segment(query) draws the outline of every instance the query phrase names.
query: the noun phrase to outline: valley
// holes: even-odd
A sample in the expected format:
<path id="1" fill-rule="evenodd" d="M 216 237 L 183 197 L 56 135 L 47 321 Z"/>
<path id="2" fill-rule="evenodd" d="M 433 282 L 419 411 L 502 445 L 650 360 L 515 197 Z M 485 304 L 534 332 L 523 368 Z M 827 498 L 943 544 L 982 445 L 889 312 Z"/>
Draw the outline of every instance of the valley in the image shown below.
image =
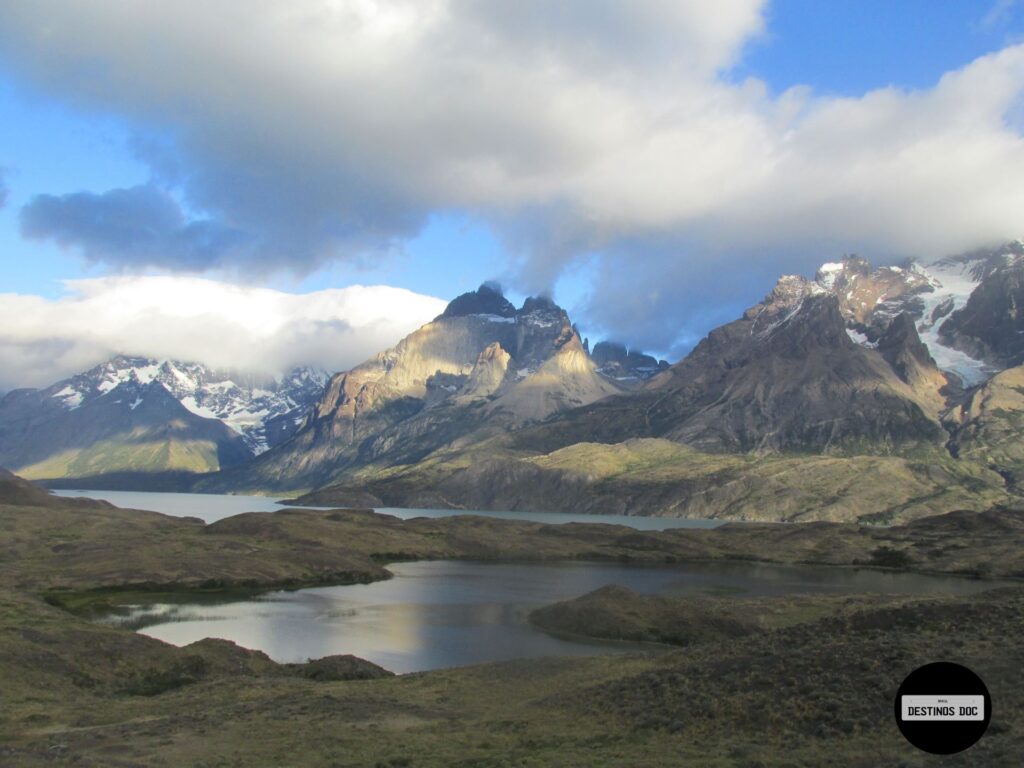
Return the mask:
<path id="1" fill-rule="evenodd" d="M 213 523 L 120 509 L 101 501 L 55 498 L 10 475 L 0 481 L 0 587 L 0 673 L 5 681 L 5 706 L 0 716 L 0 756 L 11 766 L 33 766 L 71 760 L 84 765 L 153 765 L 216 761 L 223 765 L 284 764 L 301 748 L 303 765 L 611 765 L 668 766 L 687 756 L 707 764 L 819 765 L 827 757 L 856 767 L 898 761 L 914 766 L 933 765 L 894 732 L 889 713 L 893 688 L 908 669 L 937 656 L 966 662 L 986 677 L 999 704 L 990 733 L 968 756 L 991 765 L 1010 765 L 1019 748 L 1021 650 L 1016 639 L 1024 592 L 1013 583 L 1024 576 L 1024 512 L 1007 509 L 955 513 L 884 528 L 835 523 L 727 525 L 709 530 L 638 531 L 621 526 L 519 522 L 467 516 L 402 520 L 359 510 L 285 510 L 237 515 Z M 379 666 L 340 655 L 304 664 L 278 664 L 262 653 L 216 639 L 175 647 L 124 629 L 87 620 L 119 605 L 164 602 L 174 595 L 215 597 L 324 584 L 372 582 L 389 578 L 389 562 L 439 559 L 497 563 L 607 562 L 683 569 L 686 563 L 791 563 L 843 569 L 856 566 L 972 577 L 970 593 L 896 594 L 859 590 L 852 594 L 643 597 L 613 586 L 544 609 L 531 620 L 557 633 L 682 645 L 682 651 L 631 652 L 585 658 L 549 656 L 389 677 Z M 941 764 L 973 764 L 953 756 Z"/>
<path id="2" fill-rule="evenodd" d="M 890 725 L 891 692 L 910 669 L 934 658 L 956 659 L 983 674 L 998 705 L 989 734 L 969 755 L 987 765 L 1013 765 L 1022 744 L 1019 629 L 1024 603 L 1024 505 L 1020 495 L 1020 367 L 1012 354 L 1022 254 L 1013 246 L 921 267 L 880 267 L 854 257 L 823 266 L 812 279 L 785 275 L 762 301 L 711 333 L 674 366 L 612 342 L 589 346 L 563 309 L 541 297 L 514 306 L 489 284 L 454 299 L 439 317 L 361 365 L 325 379 L 310 368 L 262 383 L 180 362 L 123 357 L 44 390 L 10 392 L 0 404 L 0 450 L 16 466 L 50 487 L 174 491 L 174 517 L 48 492 L 9 473 L 0 476 L 0 662 L 9 704 L 0 715 L 0 759 L 18 767 L 69 761 L 85 765 L 287 765 L 295 752 L 313 766 L 670 766 L 689 759 L 711 766 L 930 765 Z M 225 493 L 271 494 L 218 506 Z"/>

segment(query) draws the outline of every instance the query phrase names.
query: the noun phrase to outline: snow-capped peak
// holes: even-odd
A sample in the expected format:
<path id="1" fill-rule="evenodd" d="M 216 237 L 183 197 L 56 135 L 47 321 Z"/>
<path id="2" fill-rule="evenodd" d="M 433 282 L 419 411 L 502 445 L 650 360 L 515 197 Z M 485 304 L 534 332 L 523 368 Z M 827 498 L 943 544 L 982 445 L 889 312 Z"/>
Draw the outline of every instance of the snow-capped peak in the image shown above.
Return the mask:
<path id="1" fill-rule="evenodd" d="M 953 312 L 963 306 L 993 262 L 990 253 L 975 258 L 965 257 L 944 260 L 928 266 L 913 262 L 905 266 L 884 266 L 873 269 L 869 263 L 859 257 L 848 257 L 839 262 L 824 263 L 818 270 L 811 284 L 837 296 L 852 339 L 861 345 L 870 347 L 888 321 L 905 311 L 914 318 L 920 336 L 940 370 L 957 375 L 967 387 L 982 383 L 995 372 L 991 367 L 948 345 L 938 332 L 942 322 Z"/>
<path id="2" fill-rule="evenodd" d="M 817 282 L 823 287 L 827 289 L 832 289 L 838 276 L 845 268 L 844 263 L 834 262 L 829 262 L 822 265 L 819 269 L 817 275 Z"/>
<path id="3" fill-rule="evenodd" d="M 84 373 L 77 375 L 54 386 L 52 396 L 67 410 L 76 409 L 88 400 L 105 395 L 124 383 L 131 382 L 143 385 L 157 382 L 186 408 L 197 415 L 222 421 L 241 435 L 253 454 L 258 454 L 291 435 L 321 394 L 329 378 L 328 372 L 313 367 L 298 367 L 277 378 L 215 371 L 201 364 L 123 356 L 118 356 Z M 142 402 L 137 398 L 130 405 L 133 410 Z"/>

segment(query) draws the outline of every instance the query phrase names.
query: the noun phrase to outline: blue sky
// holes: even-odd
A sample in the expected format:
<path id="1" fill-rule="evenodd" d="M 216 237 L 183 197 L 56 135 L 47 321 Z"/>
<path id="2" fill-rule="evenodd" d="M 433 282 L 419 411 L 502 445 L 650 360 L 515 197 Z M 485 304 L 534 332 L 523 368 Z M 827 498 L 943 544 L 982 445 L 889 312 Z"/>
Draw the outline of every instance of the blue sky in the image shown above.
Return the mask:
<path id="1" fill-rule="evenodd" d="M 63 196 L 84 192 L 99 199 L 110 190 L 141 190 L 138 205 L 165 204 L 171 221 L 154 217 L 181 244 L 191 222 L 211 226 L 181 248 L 207 248 L 209 238 L 227 237 L 229 257 L 210 263 L 204 275 L 299 293 L 361 284 L 386 284 L 446 299 L 496 277 L 518 298 L 534 287 L 547 288 L 596 336 L 613 335 L 666 354 L 680 353 L 702 333 L 762 295 L 780 269 L 803 269 L 848 249 L 873 248 L 880 259 L 927 251 L 936 241 L 917 242 L 894 222 L 861 236 L 837 223 L 819 236 L 797 230 L 814 207 L 777 213 L 767 245 L 731 234 L 761 226 L 756 195 L 742 189 L 719 207 L 702 201 L 719 193 L 717 179 L 735 175 L 724 149 L 720 173 L 675 186 L 653 162 L 650 185 L 640 176 L 621 185 L 642 190 L 665 182 L 673 199 L 694 195 L 694 204 L 659 212 L 659 198 L 622 196 L 595 154 L 591 170 L 560 187 L 561 178 L 587 163 L 575 147 L 606 141 L 600 119 L 584 121 L 561 137 L 557 120 L 545 129 L 518 121 L 517 106 L 483 101 L 457 104 L 490 133 L 483 139 L 469 127 L 457 141 L 449 137 L 463 125 L 430 115 L 430 142 L 452 155 L 451 165 L 478 163 L 448 187 L 448 175 L 412 150 L 402 162 L 423 170 L 423 179 L 411 179 L 362 148 L 337 172 L 318 177 L 316 163 L 271 188 L 287 204 L 296 190 L 324 187 L 315 236 L 295 244 L 296 252 L 275 263 L 265 252 L 310 224 L 284 212 L 266 233 L 252 234 L 252 223 L 277 215 L 240 175 L 220 132 L 229 111 L 195 100 L 196 120 L 178 119 L 191 84 L 169 82 L 165 70 L 132 72 L 126 51 L 106 59 L 104 30 L 82 29 L 87 43 L 32 47 L 24 30 L 46 22 L 59 39 L 62 16 L 72 32 L 81 27 L 69 5 L 48 1 L 38 13 L 30 3 L 0 13 L 0 79 L 0 170 L 9 195 L 0 213 L 1 290 L 55 299 L 63 294 L 61 280 L 127 273 L 174 273 L 173 258 L 155 265 L 125 257 L 89 261 L 75 232 L 52 218 L 72 209 Z M 716 109 L 723 99 L 750 99 L 742 109 L 757 111 L 770 131 L 776 121 L 798 121 L 779 133 L 779 152 L 786 152 L 788 136 L 807 127 L 787 112 L 791 100 L 797 113 L 825 114 L 876 89 L 894 87 L 911 115 L 916 108 L 911 92 L 932 93 L 941 115 L 940 77 L 1024 40 L 1024 4 L 1007 0 L 976 2 L 778 0 L 759 8 L 755 0 L 738 0 L 736 30 L 719 41 L 713 20 L 699 20 L 667 43 L 698 51 L 681 62 L 685 83 Z M 652 102 L 672 100 L 675 86 L 662 59 L 648 59 L 644 47 L 657 50 L 661 32 L 636 15 L 641 44 L 633 51 L 612 31 L 572 13 L 590 46 L 577 55 L 572 28 L 552 43 L 554 54 L 574 76 L 540 106 L 556 110 L 589 74 L 611 93 L 621 77 L 641 76 Z M 657 298 L 652 308 L 689 307 L 662 320 L 678 326 L 672 333 L 657 330 L 655 320 L 630 324 L 628 306 L 604 310 L 632 286 Z M 50 195 L 49 218 L 32 239 L 22 232 L 23 209 Z M 167 141 L 181 176 L 170 173 L 138 146 L 155 135 Z M 258 173 L 273 174 L 290 160 L 312 162 L 294 145 Z M 951 244 L 970 243 L 987 234 L 965 226 L 942 234 Z M 743 135 L 750 115 L 739 111 L 736 147 L 757 146 L 757 134 Z M 832 141 L 845 153 L 851 142 L 833 132 L 805 140 L 810 149 Z M 260 151 L 289 128 L 285 123 L 251 139 Z M 96 84 L 75 74 L 75 66 L 98 60 Z M 509 152 L 492 136 L 511 122 L 521 134 L 508 137 Z M 1015 141 L 1012 135 L 991 137 L 978 153 Z M 1012 221 L 992 220 L 992 239 L 1011 231 Z M 416 140 L 400 137 L 383 152 L 400 153 Z M 862 208 L 864 222 L 879 218 L 865 194 Z M 382 113 L 402 123 L 400 98 Z M 765 84 L 764 96 L 749 95 L 749 79 Z M 908 210 L 928 221 L 951 199 L 928 211 Z M 830 194 L 841 202 L 854 193 L 846 186 Z M 698 284 L 725 275 L 728 288 Z M 631 13 L 608 1 L 610 18 Z M 347 137 L 339 132 L 337 152 L 347 153 Z M 648 157 L 624 164 L 627 174 Z M 308 201 L 302 198 L 293 209 L 302 215 Z M 473 24 L 495 23 L 484 12 Z M 391 122 L 370 123 L 385 134 Z M 504 124 L 492 115 L 508 108 Z M 510 36 L 502 45 L 526 46 Z M 662 288 L 681 285 L 678 297 Z M 832 212 L 813 213 L 827 223 Z M 767 198 L 793 197 L 789 190 Z M 1016 73 L 1015 63 L 998 71 Z"/>
<path id="2" fill-rule="evenodd" d="M 73 252 L 64 251 L 52 244 L 26 241 L 19 235 L 19 210 L 36 194 L 73 192 L 85 189 L 101 190 L 131 184 L 146 177 L 146 168 L 134 159 L 127 146 L 128 133 L 116 118 L 83 114 L 23 85 L 8 71 L 0 70 L 0 163 L 9 193 L 6 205 L 0 211 L 0 251 L 5 264 L 2 290 L 53 296 L 61 291 L 59 280 L 95 273 Z"/>
<path id="3" fill-rule="evenodd" d="M 766 35 L 751 44 L 742 63 L 736 70 L 738 76 L 748 75 L 765 79 L 777 92 L 803 82 L 819 92 L 855 96 L 874 89 L 892 86 L 909 89 L 930 87 L 943 74 L 1018 40 L 1024 32 L 1024 9 L 1020 2 L 994 0 L 945 2 L 934 0 L 858 0 L 854 2 L 834 2 L 818 0 L 783 0 L 768 6 Z"/>

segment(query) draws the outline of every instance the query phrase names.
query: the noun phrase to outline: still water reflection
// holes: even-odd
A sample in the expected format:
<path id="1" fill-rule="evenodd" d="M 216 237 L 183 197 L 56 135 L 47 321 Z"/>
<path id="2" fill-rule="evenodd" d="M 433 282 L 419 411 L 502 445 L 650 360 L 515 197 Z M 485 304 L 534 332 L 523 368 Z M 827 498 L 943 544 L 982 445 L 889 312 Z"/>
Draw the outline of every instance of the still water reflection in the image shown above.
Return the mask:
<path id="1" fill-rule="evenodd" d="M 438 561 L 392 564 L 393 579 L 373 584 L 318 588 L 272 593 L 253 599 L 216 605 L 166 604 L 135 606 L 127 620 L 146 634 L 180 646 L 207 637 L 228 638 L 245 647 L 262 650 L 278 661 L 292 662 L 341 653 L 355 654 L 399 673 L 505 659 L 552 655 L 589 655 L 636 649 L 636 645 L 577 642 L 549 636 L 529 625 L 526 615 L 535 607 L 578 596 L 608 584 L 619 584 L 646 594 L 742 596 L 825 593 L 970 593 L 993 587 L 991 583 L 959 579 L 863 570 L 736 563 L 689 564 L 684 567 L 643 567 L 601 563 L 511 564 Z"/>

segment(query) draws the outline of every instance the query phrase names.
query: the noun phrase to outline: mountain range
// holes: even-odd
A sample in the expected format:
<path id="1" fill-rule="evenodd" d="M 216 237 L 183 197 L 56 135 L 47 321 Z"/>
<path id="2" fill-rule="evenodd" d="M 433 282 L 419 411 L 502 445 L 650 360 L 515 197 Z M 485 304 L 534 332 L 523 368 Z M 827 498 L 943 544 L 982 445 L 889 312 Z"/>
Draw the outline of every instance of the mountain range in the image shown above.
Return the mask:
<path id="1" fill-rule="evenodd" d="M 768 295 L 736 320 L 712 331 L 685 359 L 632 387 L 549 413 L 545 418 L 496 425 L 494 418 L 476 418 L 456 399 L 416 403 L 419 410 L 362 438 L 342 463 L 327 459 L 303 465 L 305 475 L 277 462 L 284 452 L 270 452 L 259 459 L 260 475 L 252 477 L 253 464 L 234 471 L 230 485 L 287 489 L 321 486 L 302 501 L 416 507 L 455 507 L 703 516 L 748 519 L 853 519 L 887 522 L 963 508 L 982 509 L 1015 495 L 1021 468 L 1016 455 L 1015 355 L 1024 349 L 1016 310 L 1024 261 L 1019 245 L 947 259 L 926 268 L 916 264 L 876 268 L 857 256 L 823 266 L 812 279 L 784 275 Z M 326 400 L 317 418 L 327 420 L 337 410 Z M 967 322 L 982 315 L 986 323 Z"/>
<path id="2" fill-rule="evenodd" d="M 180 484 L 193 474 L 211 472 L 244 462 L 289 438 L 298 429 L 323 390 L 328 374 L 313 368 L 298 368 L 277 379 L 212 370 L 197 363 L 120 356 L 43 389 L 18 389 L 0 398 L 0 463 L 31 479 L 81 481 L 91 484 L 154 482 Z"/>
<path id="3" fill-rule="evenodd" d="M 675 366 L 607 341 L 590 348 L 564 310 L 548 299 L 533 296 L 517 309 L 492 284 L 458 297 L 437 318 L 359 366 L 331 376 L 303 368 L 272 382 L 256 382 L 177 362 L 119 358 L 44 390 L 10 392 L 0 403 L 0 464 L 51 483 L 152 485 L 155 475 L 174 471 L 176 486 L 215 492 L 307 493 L 304 503 L 602 512 L 752 519 L 853 519 L 888 522 L 959 509 L 980 509 L 1015 498 L 1024 466 L 1020 439 L 1024 364 L 1024 244 L 1017 242 L 928 264 L 876 267 L 858 256 L 823 265 L 813 277 L 783 276 L 765 298 L 735 320 L 714 330 Z"/>

